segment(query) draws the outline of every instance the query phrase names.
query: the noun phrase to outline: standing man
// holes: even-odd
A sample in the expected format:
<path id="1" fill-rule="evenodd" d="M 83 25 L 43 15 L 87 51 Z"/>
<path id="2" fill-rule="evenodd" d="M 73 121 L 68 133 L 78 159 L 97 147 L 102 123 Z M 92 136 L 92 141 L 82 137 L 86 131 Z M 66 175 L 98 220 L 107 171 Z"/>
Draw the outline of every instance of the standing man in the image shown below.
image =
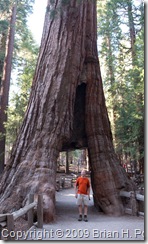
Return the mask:
<path id="1" fill-rule="evenodd" d="M 84 168 L 81 172 L 81 176 L 77 178 L 75 186 L 75 196 L 77 199 L 77 203 L 79 211 L 79 216 L 78 221 L 82 221 L 82 217 L 83 205 L 84 207 L 84 221 L 86 222 L 88 221 L 87 217 L 88 207 L 88 200 L 90 200 L 90 182 L 88 178 L 86 176 L 86 171 Z"/>

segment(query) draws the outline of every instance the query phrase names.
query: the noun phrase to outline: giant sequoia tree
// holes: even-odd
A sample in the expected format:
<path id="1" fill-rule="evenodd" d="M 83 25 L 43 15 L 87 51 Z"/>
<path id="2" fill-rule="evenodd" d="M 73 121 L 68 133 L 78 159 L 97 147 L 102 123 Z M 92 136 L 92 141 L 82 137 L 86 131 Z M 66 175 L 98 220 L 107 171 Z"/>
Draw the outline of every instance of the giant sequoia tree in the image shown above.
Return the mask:
<path id="1" fill-rule="evenodd" d="M 97 50 L 96 1 L 87 0 L 83 1 L 71 0 L 65 5 L 61 3 L 65 2 L 58 0 L 52 7 L 54 11 L 61 6 L 62 10 L 58 12 L 55 18 L 51 19 L 48 10 L 46 14 L 39 56 L 33 82 L 28 106 L 22 126 L 16 142 L 13 148 L 11 157 L 3 175 L 1 182 L 1 186 L 0 211 L 11 211 L 24 205 L 30 192 L 44 194 L 44 221 L 48 222 L 55 218 L 55 191 L 56 169 L 56 162 L 60 151 L 70 149 L 82 148 L 87 147 L 89 152 L 89 157 L 91 172 L 91 180 L 96 206 L 99 206 L 106 214 L 115 214 L 119 215 L 123 213 L 123 208 L 119 193 L 121 189 L 131 190 L 132 186 L 123 169 L 119 164 L 113 146 L 110 125 L 105 104 Z M 47 10 L 52 9 L 49 0 Z"/>

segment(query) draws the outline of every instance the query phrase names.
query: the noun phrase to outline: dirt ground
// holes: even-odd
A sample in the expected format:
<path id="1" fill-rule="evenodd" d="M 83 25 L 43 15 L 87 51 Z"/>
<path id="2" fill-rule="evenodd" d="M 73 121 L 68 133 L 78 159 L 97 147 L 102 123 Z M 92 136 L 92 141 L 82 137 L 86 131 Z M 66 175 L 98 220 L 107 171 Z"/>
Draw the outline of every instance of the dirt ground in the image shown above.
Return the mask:
<path id="1" fill-rule="evenodd" d="M 111 217 L 104 214 L 96 209 L 93 204 L 93 199 L 91 194 L 91 199 L 89 202 L 88 218 L 88 222 L 78 221 L 78 210 L 76 205 L 76 201 L 74 192 L 74 188 L 63 189 L 56 193 L 56 220 L 48 225 L 47 224 L 43 226 L 43 229 L 39 229 L 35 226 L 30 229 L 26 238 L 26 240 L 40 240 L 61 241 L 65 240 L 71 241 L 75 240 L 84 241 L 95 241 L 99 240 L 100 241 L 104 240 L 111 241 L 115 240 L 134 241 L 144 241 L 144 218 L 135 216 L 126 215 L 118 217 Z"/>
<path id="2" fill-rule="evenodd" d="M 16 234 L 16 240 L 27 240 L 25 241 L 34 240 L 42 240 L 59 241 L 66 240 L 71 241 L 76 240 L 85 241 L 83 240 L 95 241 L 114 240 L 135 241 L 133 240 L 144 241 L 144 217 L 141 217 L 126 215 L 118 217 L 112 217 L 108 216 L 103 213 L 98 211 L 94 206 L 92 192 L 91 193 L 91 200 L 89 201 L 88 214 L 88 222 L 81 221 L 80 223 L 78 220 L 78 209 L 76 203 L 74 188 L 74 182 L 71 186 L 69 179 L 65 185 L 66 189 L 59 187 L 56 193 L 56 220 L 48 225 L 44 225 L 43 229 L 39 229 L 34 225 L 30 230 L 28 227 L 28 223 L 24 218 L 20 218 L 15 221 L 15 233 L 20 233 L 18 237 Z M 61 176 L 65 177 L 65 173 L 64 172 L 57 175 L 58 180 Z M 71 179 L 71 174 L 67 176 Z"/>

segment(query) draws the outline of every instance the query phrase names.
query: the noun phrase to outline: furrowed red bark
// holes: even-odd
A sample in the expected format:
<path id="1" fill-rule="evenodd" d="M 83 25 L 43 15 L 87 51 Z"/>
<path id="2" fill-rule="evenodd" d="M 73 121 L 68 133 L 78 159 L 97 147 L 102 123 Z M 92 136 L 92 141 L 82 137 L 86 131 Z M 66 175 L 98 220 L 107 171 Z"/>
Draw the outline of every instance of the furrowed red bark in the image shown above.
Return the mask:
<path id="1" fill-rule="evenodd" d="M 44 27 L 39 56 L 34 78 L 28 106 L 22 126 L 1 182 L 1 188 L 0 209 L 2 212 L 18 208 L 26 203 L 29 193 L 44 194 L 44 221 L 49 222 L 55 218 L 55 211 L 56 163 L 60 151 L 67 149 L 72 149 L 88 147 L 90 163 L 92 186 L 96 205 L 101 207 L 104 212 L 108 214 L 122 214 L 123 208 L 119 195 L 120 189 L 126 189 L 132 187 L 124 172 L 119 164 L 114 151 L 110 127 L 104 97 L 100 70 L 97 51 L 96 8 L 95 1 L 83 1 L 79 4 L 76 0 L 71 0 L 69 4 L 62 7 L 62 11 L 54 19 L 50 19 L 48 12 L 46 14 Z M 58 3 L 54 8 L 58 8 L 59 2 Z"/>

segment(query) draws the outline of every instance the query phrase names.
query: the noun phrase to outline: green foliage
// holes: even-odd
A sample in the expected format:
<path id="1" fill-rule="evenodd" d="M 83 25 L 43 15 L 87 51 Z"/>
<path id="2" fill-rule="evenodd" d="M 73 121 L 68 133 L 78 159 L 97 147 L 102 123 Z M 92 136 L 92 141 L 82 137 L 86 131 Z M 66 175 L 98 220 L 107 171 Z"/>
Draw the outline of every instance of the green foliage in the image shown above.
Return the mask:
<path id="1" fill-rule="evenodd" d="M 9 101 L 9 107 L 7 112 L 8 116 L 8 121 L 5 126 L 6 126 L 6 147 L 11 149 L 11 146 L 14 142 L 21 125 L 27 105 L 29 97 L 35 68 L 37 59 L 38 51 L 39 47 L 35 43 L 33 39 L 32 35 L 28 29 L 26 20 L 28 15 L 32 10 L 32 4 L 34 1 L 24 0 L 26 1 L 19 1 L 19 4 L 17 10 L 16 32 L 15 39 L 14 51 L 13 66 L 13 82 L 11 82 L 10 94 Z"/>
<path id="2" fill-rule="evenodd" d="M 1 34 L 7 31 L 8 29 L 8 21 L 6 20 L 0 20 L 0 34 Z"/>
<path id="3" fill-rule="evenodd" d="M 144 139 L 143 141 L 144 133 L 144 20 L 144 7 L 142 1 L 141 2 L 125 0 L 124 1 L 116 0 L 104 1 L 106 0 L 98 2 L 98 34 L 100 42 L 99 45 L 99 56 L 102 70 L 103 70 L 102 74 L 104 87 L 108 110 L 110 117 L 114 139 L 115 149 L 120 158 L 124 158 L 124 155 L 128 155 L 130 159 L 141 160 L 144 154 Z M 135 37 L 134 42 L 131 47 L 130 25 L 135 31 Z M 129 12 L 130 3 L 132 7 L 132 12 Z M 131 49 L 135 50 L 134 57 Z"/>
<path id="4" fill-rule="evenodd" d="M 17 84 L 14 84 L 15 88 L 16 91 L 14 91 L 10 98 L 9 106 L 8 111 L 8 121 L 6 126 L 7 130 L 7 145 L 12 145 L 16 137 L 22 123 L 23 119 L 27 106 L 31 88 L 34 72 L 36 64 L 38 51 L 38 48 L 33 41 L 31 34 L 26 30 L 28 33 L 27 38 L 22 38 L 22 42 L 20 44 L 19 42 L 19 47 L 17 55 L 17 68 L 18 72 L 17 79 Z M 12 89 L 14 89 L 13 86 Z"/>
<path id="5" fill-rule="evenodd" d="M 5 11 L 9 12 L 9 7 L 11 3 L 11 0 L 1 0 L 0 3 L 0 13 L 4 13 Z"/>

